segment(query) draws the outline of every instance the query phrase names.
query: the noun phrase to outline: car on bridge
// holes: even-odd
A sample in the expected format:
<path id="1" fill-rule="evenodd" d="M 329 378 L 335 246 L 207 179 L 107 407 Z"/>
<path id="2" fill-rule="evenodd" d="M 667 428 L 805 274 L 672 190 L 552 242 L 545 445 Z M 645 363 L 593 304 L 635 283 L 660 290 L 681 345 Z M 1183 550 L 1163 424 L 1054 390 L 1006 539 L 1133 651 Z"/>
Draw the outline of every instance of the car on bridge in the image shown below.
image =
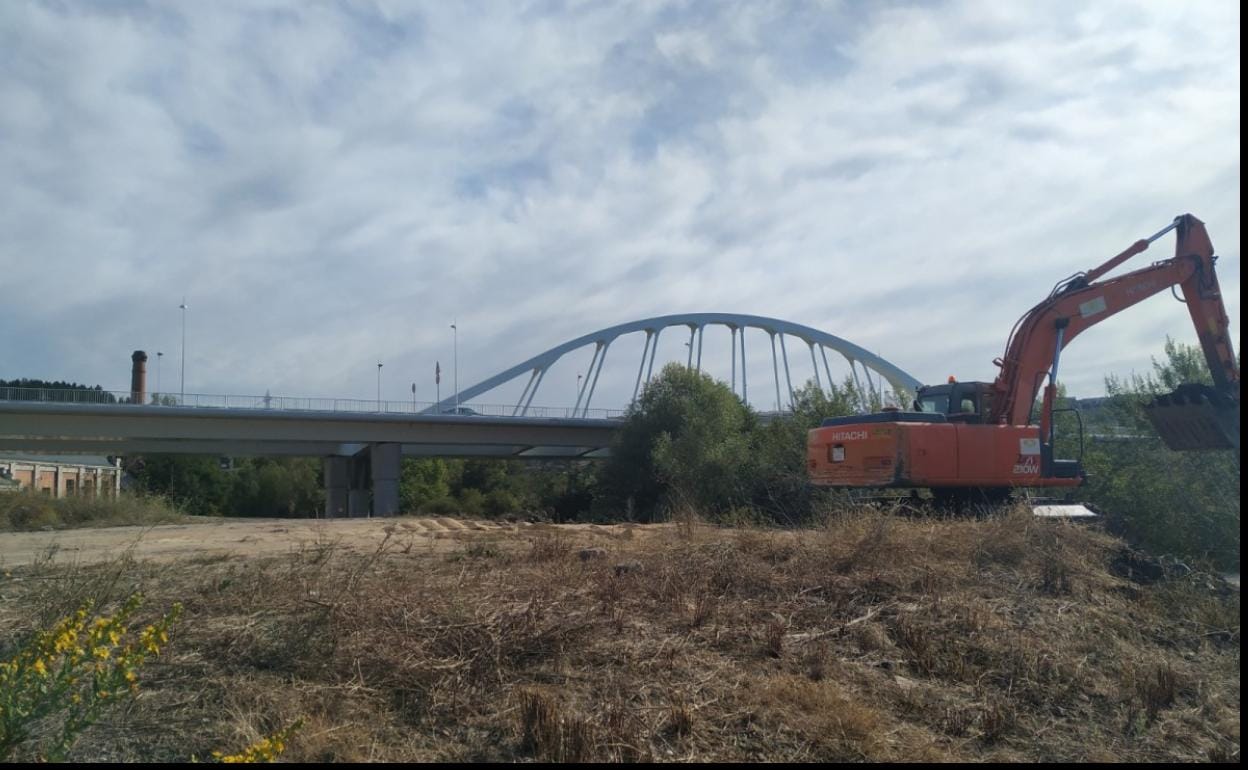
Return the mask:
<path id="1" fill-rule="evenodd" d="M 446 415 L 471 416 L 480 416 L 480 413 L 468 407 L 460 406 L 458 407 L 453 407 L 442 410 L 441 414 Z"/>

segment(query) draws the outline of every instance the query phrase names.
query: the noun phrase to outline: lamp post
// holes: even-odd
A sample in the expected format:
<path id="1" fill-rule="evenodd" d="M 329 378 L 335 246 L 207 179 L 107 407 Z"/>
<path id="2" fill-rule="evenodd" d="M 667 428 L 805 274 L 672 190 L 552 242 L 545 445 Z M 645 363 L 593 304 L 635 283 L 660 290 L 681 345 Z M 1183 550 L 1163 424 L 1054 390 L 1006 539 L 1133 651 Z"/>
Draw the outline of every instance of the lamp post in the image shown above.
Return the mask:
<path id="1" fill-rule="evenodd" d="M 453 386 L 455 390 L 455 414 L 459 414 L 459 399 L 458 376 L 457 353 L 457 323 L 453 322 L 450 327 L 453 331 Z"/>
<path id="2" fill-rule="evenodd" d="M 383 365 L 380 361 L 377 364 L 377 396 L 378 412 L 382 411 L 381 406 L 381 373 Z"/>
<path id="3" fill-rule="evenodd" d="M 186 314 L 187 306 L 184 295 L 181 305 L 179 306 L 182 311 L 182 334 L 181 357 L 180 394 L 180 405 L 184 403 L 185 395 L 185 353 L 186 331 Z"/>
<path id="4" fill-rule="evenodd" d="M 416 412 L 416 397 L 417 387 L 414 381 L 411 386 L 413 413 L 414 415 Z"/>
<path id="5" fill-rule="evenodd" d="M 163 357 L 163 352 L 158 351 L 157 354 L 158 359 L 158 363 L 157 392 L 158 394 L 163 392 L 161 388 L 161 364 Z"/>

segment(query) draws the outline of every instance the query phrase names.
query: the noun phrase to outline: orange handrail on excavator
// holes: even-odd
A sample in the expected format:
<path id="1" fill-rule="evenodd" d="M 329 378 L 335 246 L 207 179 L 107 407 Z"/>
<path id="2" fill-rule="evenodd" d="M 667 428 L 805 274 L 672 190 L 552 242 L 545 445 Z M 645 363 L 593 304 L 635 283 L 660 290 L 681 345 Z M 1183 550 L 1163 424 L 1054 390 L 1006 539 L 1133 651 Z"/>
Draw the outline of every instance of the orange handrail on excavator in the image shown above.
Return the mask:
<path id="1" fill-rule="evenodd" d="M 1187 213 L 1151 237 L 1139 241 L 1100 266 L 1065 279 L 1017 322 L 1009 337 L 1004 356 L 994 361 L 1001 370 L 994 382 L 950 383 L 920 388 L 913 412 L 896 411 L 827 420 L 808 435 L 808 468 L 812 482 L 830 487 L 929 487 L 938 498 L 1000 500 L 1014 487 L 1068 487 L 1080 484 L 1085 476 L 1078 461 L 1055 459 L 1053 413 L 1061 351 L 1081 332 L 1159 292 L 1179 286 L 1193 321 L 1215 386 L 1185 385 L 1146 406 L 1146 412 L 1168 446 L 1185 449 L 1239 449 L 1239 371 L 1215 268 L 1217 258 L 1202 221 Z M 1102 277 L 1172 230 L 1178 231 L 1174 257 L 1110 279 Z M 1039 425 L 1032 420 L 1037 395 L 1042 395 Z"/>

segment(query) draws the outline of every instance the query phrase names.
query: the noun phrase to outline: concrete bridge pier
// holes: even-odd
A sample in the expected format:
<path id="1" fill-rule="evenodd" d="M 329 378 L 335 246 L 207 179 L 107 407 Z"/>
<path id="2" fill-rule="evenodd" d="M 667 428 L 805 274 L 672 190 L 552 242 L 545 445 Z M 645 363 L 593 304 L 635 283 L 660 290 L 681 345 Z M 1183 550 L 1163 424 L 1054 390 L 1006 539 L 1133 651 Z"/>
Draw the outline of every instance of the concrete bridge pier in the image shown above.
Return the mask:
<path id="1" fill-rule="evenodd" d="M 401 446 L 396 443 L 380 443 L 371 445 L 369 449 L 373 492 L 373 516 L 394 516 L 400 512 L 399 484 L 401 471 Z"/>
<path id="2" fill-rule="evenodd" d="M 396 443 L 378 443 L 352 457 L 333 456 L 324 459 L 326 518 L 382 516 L 398 515 L 400 509 L 399 486 L 401 471 L 401 445 Z"/>
<path id="3" fill-rule="evenodd" d="M 369 481 L 369 467 L 370 459 L 368 451 L 363 451 L 349 458 L 349 479 L 347 515 L 352 518 L 367 518 L 370 514 L 370 501 L 371 493 Z"/>
<path id="4" fill-rule="evenodd" d="M 350 466 L 352 458 L 336 456 L 324 457 L 325 518 L 341 518 L 348 516 L 349 504 Z"/>

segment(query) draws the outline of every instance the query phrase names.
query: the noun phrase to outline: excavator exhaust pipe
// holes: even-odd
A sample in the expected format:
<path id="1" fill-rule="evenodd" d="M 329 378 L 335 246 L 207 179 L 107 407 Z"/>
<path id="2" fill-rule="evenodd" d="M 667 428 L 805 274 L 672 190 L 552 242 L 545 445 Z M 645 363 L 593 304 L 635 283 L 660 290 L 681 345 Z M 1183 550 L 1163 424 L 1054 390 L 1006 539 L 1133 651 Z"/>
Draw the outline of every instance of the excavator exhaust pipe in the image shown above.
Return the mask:
<path id="1" fill-rule="evenodd" d="M 1183 384 L 1170 393 L 1157 396 L 1152 402 L 1144 405 L 1145 413 L 1165 444 L 1172 450 L 1220 450 L 1233 449 L 1238 457 L 1240 450 L 1240 408 L 1239 401 L 1209 386 L 1198 384 Z"/>

